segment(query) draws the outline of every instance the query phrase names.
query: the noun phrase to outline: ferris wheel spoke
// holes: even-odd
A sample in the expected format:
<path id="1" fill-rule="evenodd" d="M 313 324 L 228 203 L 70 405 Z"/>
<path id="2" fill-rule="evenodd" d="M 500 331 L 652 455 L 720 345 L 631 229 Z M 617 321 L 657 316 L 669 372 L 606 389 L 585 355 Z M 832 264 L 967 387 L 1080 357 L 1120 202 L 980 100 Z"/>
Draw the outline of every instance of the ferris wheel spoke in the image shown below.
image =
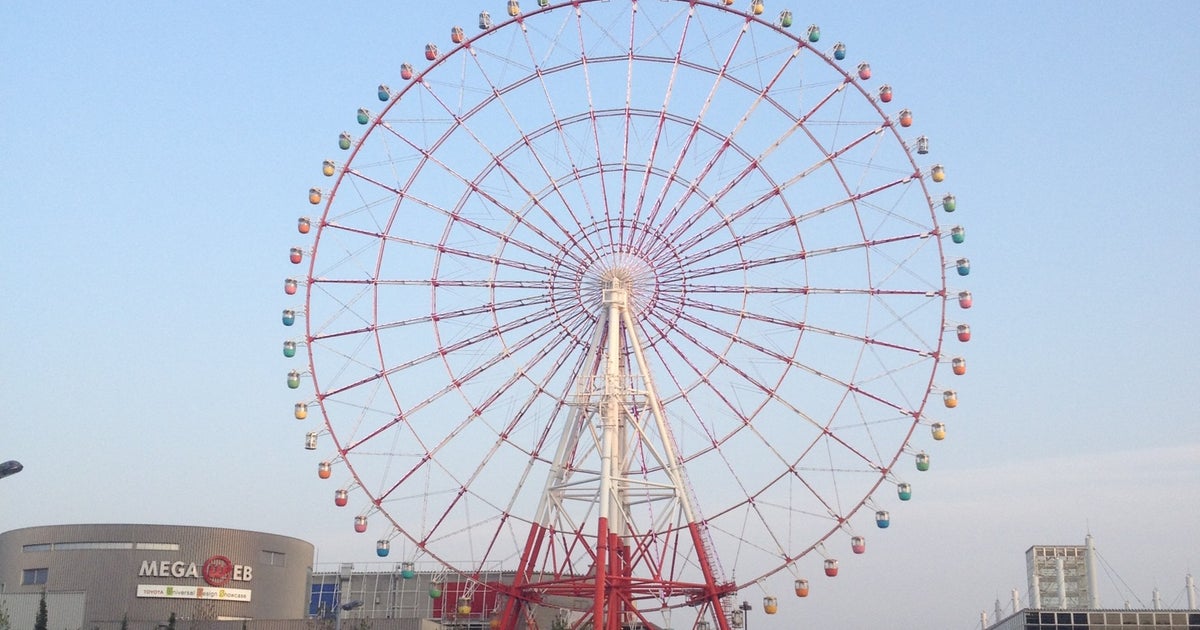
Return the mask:
<path id="1" fill-rule="evenodd" d="M 604 153 L 601 140 L 601 133 L 596 114 L 595 97 L 592 85 L 591 70 L 591 62 L 587 49 L 587 45 L 581 21 L 577 20 L 577 28 L 579 40 L 579 57 L 583 79 L 587 108 L 587 115 L 591 125 L 591 138 L 594 144 L 594 163 L 600 168 L 604 163 Z M 609 194 L 607 188 L 606 178 L 600 177 L 598 181 L 600 201 L 599 205 L 604 216 L 612 217 Z M 616 242 L 610 225 L 608 229 L 608 242 Z"/>
<path id="2" fill-rule="evenodd" d="M 852 288 L 815 287 L 807 286 L 775 286 L 715 285 L 707 285 L 695 284 L 688 282 L 686 290 L 688 294 L 744 294 L 748 295 L 767 294 L 796 295 L 846 295 L 869 296 L 917 296 L 927 298 L 941 297 L 940 292 L 921 289 L 914 289 Z"/>
<path id="3" fill-rule="evenodd" d="M 548 357 L 552 348 L 560 344 L 568 348 L 565 352 L 569 352 L 573 346 L 566 343 L 570 339 L 571 329 L 556 322 L 547 322 L 507 345 L 468 371 L 457 374 L 451 371 L 452 381 L 425 399 L 408 407 L 406 414 L 410 416 L 416 415 L 444 396 L 470 386 L 473 380 L 508 361 L 513 355 L 522 353 L 537 345 L 540 349 L 534 351 L 525 365 L 508 376 L 506 380 L 490 393 L 474 403 L 468 418 L 463 421 L 464 425 L 483 413 L 509 388 L 537 365 Z M 457 350 L 470 347 L 483 336 L 441 349 L 436 355 L 446 359 Z M 427 357 L 422 357 L 421 361 L 391 368 L 386 373 L 394 374 L 421 364 Z M 540 312 L 526 317 L 519 325 L 530 322 L 545 321 Z M 563 365 L 557 362 L 549 370 L 546 378 L 551 378 Z M 500 330 L 509 331 L 518 327 L 506 324 Z M 559 332 L 553 335 L 548 334 L 556 328 L 561 328 Z M 451 436 L 447 436 L 441 445 L 447 444 Z M 430 452 L 436 451 L 438 447 L 431 447 Z"/>
<path id="4" fill-rule="evenodd" d="M 670 323 L 670 330 L 676 333 L 678 337 L 689 342 L 695 350 L 701 352 L 714 361 L 714 367 L 707 372 L 702 370 L 693 361 L 687 360 L 691 354 L 679 346 L 672 337 L 665 334 L 667 329 L 655 323 L 649 318 L 644 322 L 659 338 L 659 342 L 670 348 L 683 361 L 679 361 L 694 375 L 734 418 L 735 423 L 739 426 L 746 426 L 751 420 L 727 395 L 724 391 L 711 380 L 711 371 L 718 365 L 730 371 L 756 388 L 766 390 L 765 386 L 757 382 L 744 371 L 727 359 L 725 355 L 674 323 Z M 666 358 L 655 343 L 652 347 L 664 365 L 675 363 Z M 687 398 L 687 388 L 680 387 L 679 397 Z"/>
<path id="5" fill-rule="evenodd" d="M 433 163 L 467 190 L 531 232 L 562 255 L 571 256 L 572 252 L 561 244 L 571 240 L 573 232 L 557 221 L 552 212 L 545 208 L 504 164 L 502 159 L 490 150 L 476 134 L 472 133 L 465 118 L 454 116 L 457 125 L 449 130 L 444 137 L 427 149 L 423 148 L 401 135 L 399 131 L 389 126 L 383 126 L 397 138 L 406 143 L 412 150 L 421 154 L 423 163 Z M 475 141 L 478 149 L 488 156 L 488 163 L 475 180 L 471 180 L 438 157 L 437 152 L 454 129 L 461 129 Z M 496 169 L 507 176 L 511 183 L 522 189 L 524 201 L 533 199 L 546 219 L 558 230 L 560 237 L 553 237 L 524 215 L 503 202 L 494 194 L 490 193 L 481 183 L 487 175 Z M 552 255 L 541 251 L 522 240 L 511 240 L 508 236 L 470 219 L 458 210 L 450 211 L 433 202 L 422 200 L 419 196 L 413 195 L 406 184 L 402 193 L 398 192 L 402 197 L 495 238 L 500 242 L 512 243 L 542 258 L 553 259 Z M 430 91 L 440 106 L 453 116 L 445 103 Z M 420 170 L 414 170 L 414 179 L 416 174 Z"/>
<path id="6" fill-rule="evenodd" d="M 722 80 L 726 76 L 730 62 L 745 31 L 743 30 L 736 36 L 719 68 L 715 73 L 714 79 L 707 95 L 687 132 L 685 141 L 678 151 L 669 172 L 668 181 L 675 181 L 703 124 L 704 117 L 713 103 L 717 92 Z M 669 225 L 679 210 L 679 202 L 669 211 L 666 219 L 660 221 L 658 217 L 659 210 L 663 206 L 668 190 L 665 186 L 660 192 L 651 208 L 646 220 L 649 224 Z M 689 190 L 693 189 L 703 177 L 697 177 Z M 714 163 L 715 157 L 708 163 Z M 690 197 L 690 192 L 686 194 Z"/>
<path id="7" fill-rule="evenodd" d="M 398 196 L 433 212 L 445 218 L 453 224 L 461 225 L 493 239 L 498 243 L 510 244 L 542 260 L 552 262 L 565 253 L 561 245 L 555 245 L 557 253 L 548 252 L 538 248 L 523 239 L 514 239 L 457 211 L 447 210 L 435 203 L 406 192 L 395 191 Z M 439 250 L 445 248 L 444 244 L 434 243 L 429 240 L 401 236 L 384 231 L 372 231 L 346 226 L 335 226 L 341 231 L 393 243 L 429 250 Z M 501 204 L 498 200 L 481 189 L 473 182 L 467 182 L 464 178 L 462 182 L 475 191 L 479 196 L 492 202 L 496 206 L 549 244 L 554 243 L 554 239 L 535 226 L 530 225 L 527 220 Z M 488 260 L 484 255 L 468 251 L 466 255 Z"/>
<path id="8" fill-rule="evenodd" d="M 684 45 L 688 38 L 694 12 L 686 12 L 677 42 L 673 47 L 674 55 L 670 62 L 669 78 L 666 82 L 661 105 L 658 111 L 653 113 L 655 121 L 653 136 L 646 160 L 646 164 L 655 165 L 663 139 L 666 123 L 671 116 L 670 107 L 676 84 L 682 65 Z M 640 221 L 651 180 L 652 168 L 645 168 L 638 189 L 636 200 L 633 205 L 633 220 L 635 224 Z M 653 223 L 651 218 L 646 222 Z"/>
<path id="9" fill-rule="evenodd" d="M 492 98 L 498 103 L 519 137 L 507 150 L 500 152 L 494 164 L 501 167 L 519 149 L 526 149 L 526 155 L 537 164 L 539 170 L 573 221 L 572 229 L 559 224 L 553 213 L 547 213 L 548 218 L 558 227 L 566 241 L 571 242 L 582 232 L 585 241 L 588 237 L 582 219 L 575 214 L 563 191 L 559 188 L 559 181 L 551 172 L 541 151 L 530 150 L 534 145 L 530 132 L 524 129 L 513 108 L 509 106 L 504 97 L 513 86 L 518 86 L 536 77 L 551 113 L 557 122 L 553 101 L 545 82 L 545 72 L 537 62 L 528 30 L 523 30 L 526 50 L 533 64 L 533 72 L 508 85 L 502 85 L 493 79 L 479 59 L 479 54 L 472 48 L 471 55 L 481 76 L 493 94 Z M 568 164 L 575 165 L 570 143 L 566 139 L 561 125 L 556 123 L 554 127 L 568 158 Z M 566 68 L 551 68 L 549 72 L 563 72 Z M 590 204 L 590 199 L 585 193 L 583 197 L 585 204 Z M 515 181 L 515 175 L 508 173 Z"/>
<path id="10" fill-rule="evenodd" d="M 852 195 L 845 199 L 837 200 L 822 207 L 800 215 L 793 214 L 784 193 L 821 167 L 829 165 L 839 154 L 835 152 L 826 155 L 814 165 L 794 175 L 789 179 L 772 187 L 749 203 L 737 209 L 680 243 L 677 248 L 681 251 L 687 251 L 725 229 L 776 199 L 787 209 L 787 218 L 776 222 L 775 224 L 729 241 L 720 246 L 695 254 L 700 258 L 725 251 L 786 230 L 793 229 L 804 221 L 842 207 L 854 207 L 855 202 L 865 197 L 858 195 Z M 681 234 L 694 227 L 704 213 L 718 204 L 724 193 L 731 188 L 727 188 L 715 195 L 698 211 L 676 229 L 676 234 Z M 754 167 L 768 157 L 773 149 L 781 144 L 785 137 L 781 137 L 774 146 L 758 156 L 731 181 L 737 181 L 751 173 Z M 882 127 L 863 136 L 856 143 L 882 131 Z M 852 148 L 846 147 L 842 151 Z"/>
<path id="11" fill-rule="evenodd" d="M 620 184 L 617 215 L 618 219 L 618 232 L 613 242 L 626 242 L 627 237 L 624 232 L 628 207 L 630 151 L 630 139 L 632 127 L 632 118 L 631 109 L 633 104 L 635 41 L 638 21 L 631 18 L 628 38 L 627 57 L 625 62 L 626 70 L 624 104 L 624 121 L 622 125 L 621 159 L 621 180 Z"/>
<path id="12" fill-rule="evenodd" d="M 415 357 L 409 360 L 382 370 L 359 380 L 326 392 L 326 396 L 336 395 L 384 377 L 402 372 L 427 363 L 444 355 L 473 345 L 490 338 L 496 334 L 502 334 L 545 319 L 552 312 L 549 308 L 541 311 L 532 313 L 506 323 L 502 326 L 498 326 L 494 329 L 485 331 L 432 351 Z M 554 324 L 545 324 L 543 328 L 550 329 Z"/>
<path id="13" fill-rule="evenodd" d="M 740 215 L 748 212 L 767 200 L 780 195 L 786 186 L 775 183 L 761 165 L 800 125 L 796 122 L 762 152 L 753 157 L 735 141 L 754 113 L 763 102 L 772 85 L 787 68 L 787 61 L 777 71 L 776 75 L 755 95 L 755 99 L 726 137 L 720 149 L 714 153 L 700 171 L 683 197 L 676 203 L 663 221 L 664 225 L 672 225 L 688 200 L 721 160 L 728 149 L 732 148 L 746 160 L 746 164 L 705 201 L 702 206 L 673 228 L 668 240 L 675 240 L 693 228 L 699 221 L 751 175 L 757 172 L 767 180 L 769 191 L 734 215 L 725 217 L 681 247 L 684 251 L 691 246 L 691 242 L 703 237 L 730 223 Z"/>
<path id="14" fill-rule="evenodd" d="M 417 316 L 404 319 L 387 321 L 355 330 L 345 331 L 338 334 L 359 334 L 367 332 L 382 331 L 396 328 L 415 327 L 422 327 L 436 321 L 443 321 L 469 317 L 512 309 L 520 309 L 549 303 L 551 299 L 549 295 L 534 295 L 464 308 L 448 310 L 440 310 L 435 313 Z M 331 337 L 339 335 L 328 335 Z"/>
<path id="15" fill-rule="evenodd" d="M 680 318 L 708 332 L 727 337 L 731 343 L 751 349 L 758 353 L 802 370 L 829 382 L 846 391 L 862 395 L 876 402 L 900 412 L 906 411 L 888 400 L 865 390 L 859 385 L 845 381 L 803 363 L 797 362 L 791 357 L 776 352 L 742 336 L 732 335 L 702 319 L 684 312 Z M 766 387 L 752 378 L 747 373 L 736 367 L 731 367 L 732 371 L 740 375 L 747 381 L 761 388 Z M 828 331 L 829 336 L 856 339 L 853 335 Z M 722 354 L 719 360 L 727 364 L 727 360 Z M 688 336 L 689 334 L 680 330 L 681 334 Z M 866 338 L 857 338 L 865 342 Z"/>

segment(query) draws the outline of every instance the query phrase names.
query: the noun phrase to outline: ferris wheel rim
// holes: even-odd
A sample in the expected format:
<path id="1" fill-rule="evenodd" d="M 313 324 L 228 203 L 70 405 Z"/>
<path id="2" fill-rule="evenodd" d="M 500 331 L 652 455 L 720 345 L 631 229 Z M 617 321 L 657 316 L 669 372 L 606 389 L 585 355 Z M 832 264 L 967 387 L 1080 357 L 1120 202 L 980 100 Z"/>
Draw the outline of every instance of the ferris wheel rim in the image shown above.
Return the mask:
<path id="1" fill-rule="evenodd" d="M 408 84 L 390 100 L 382 112 L 372 121 L 365 134 L 356 141 L 347 160 L 347 167 L 339 171 L 337 178 L 326 200 L 320 224 L 317 228 L 317 234 L 314 239 L 314 255 L 310 258 L 308 283 L 305 296 L 305 309 L 307 313 L 313 313 L 313 286 L 324 280 L 314 275 L 317 269 L 317 258 L 315 254 L 325 229 L 331 225 L 328 221 L 330 212 L 334 205 L 335 199 L 345 179 L 352 176 L 349 166 L 353 163 L 360 150 L 370 141 L 371 134 L 377 132 L 382 126 L 381 122 L 386 114 L 401 101 L 402 96 L 411 90 L 416 89 L 425 81 L 425 77 L 450 60 L 454 55 L 467 52 L 474 43 L 484 36 L 494 34 L 516 25 L 523 25 L 525 21 L 541 13 L 564 7 L 566 5 L 552 5 L 537 9 L 523 16 L 496 24 L 493 28 L 467 40 L 457 46 L 449 53 L 440 57 L 415 76 L 412 82 Z M 358 475 L 351 459 L 346 457 L 347 453 L 357 443 L 351 442 L 344 444 L 333 430 L 330 414 L 325 407 L 326 400 L 329 396 L 329 392 L 323 392 L 317 379 L 318 367 L 314 354 L 311 341 L 322 338 L 321 334 L 313 334 L 312 319 L 306 320 L 306 333 L 310 341 L 309 348 L 309 367 L 318 395 L 318 402 L 326 419 L 326 426 L 335 442 L 339 457 L 346 465 L 354 479 L 354 485 L 362 489 L 371 499 L 373 507 L 368 510 L 383 512 L 399 532 L 406 536 L 410 536 L 408 530 L 381 507 L 381 502 Z M 900 144 L 904 146 L 904 141 L 886 113 L 870 97 L 866 89 L 852 76 L 843 70 L 826 55 L 812 47 L 802 39 L 785 32 L 773 24 L 752 16 L 746 16 L 747 23 L 753 22 L 767 26 L 795 40 L 798 44 L 840 71 L 848 83 L 856 87 L 862 96 L 870 100 L 885 124 L 881 131 L 890 132 Z M 444 363 L 446 355 L 444 343 L 441 339 L 436 317 L 439 313 L 437 308 L 438 288 L 438 269 L 444 252 L 439 251 L 434 256 L 434 273 L 428 288 L 433 306 L 431 314 L 435 319 L 431 326 Z M 903 442 L 907 444 L 930 398 L 930 392 L 933 388 L 934 370 L 931 370 L 928 384 L 918 405 L 908 411 L 917 417 L 909 426 Z M 798 556 L 774 568 L 768 575 L 786 569 L 790 562 L 816 549 L 822 542 L 843 529 L 842 523 L 838 522 L 826 533 L 812 545 L 807 548 Z M 867 500 L 887 479 L 886 474 L 878 477 L 870 488 L 864 500 L 860 501 L 847 511 L 841 511 L 842 516 L 849 518 L 865 505 Z M 911 153 L 905 145 L 905 152 L 914 171 L 914 179 L 924 196 L 929 200 L 929 193 L 921 176 L 921 171 Z M 938 335 L 932 352 L 940 356 L 942 343 L 941 330 L 946 327 L 945 300 L 941 299 L 941 311 Z M 943 261 L 940 271 L 941 297 L 945 298 L 946 274 L 944 259 L 940 240 L 934 238 L 937 244 L 938 258 Z M 699 5 L 742 16 L 742 13 L 719 4 L 695 1 L 694 5 Z M 377 292 L 374 297 L 374 312 L 372 322 L 365 325 L 364 329 L 379 327 L 379 301 Z M 452 220 L 447 222 L 437 246 L 445 248 L 448 235 L 456 223 Z M 395 391 L 402 386 L 390 384 L 390 374 L 380 374 L 379 377 L 394 399 Z M 377 353 L 382 364 L 386 364 L 385 355 L 387 351 L 383 346 L 382 339 L 376 334 L 375 339 Z M 521 143 L 529 144 L 531 140 L 530 135 L 523 134 L 512 142 L 510 150 L 518 150 Z M 422 549 L 420 553 L 446 561 L 429 549 L 422 547 L 423 541 L 414 538 L 412 542 Z M 374 273 L 377 281 L 384 254 L 385 246 L 381 246 Z M 497 330 L 501 329 L 501 317 L 493 307 L 490 314 Z M 848 195 L 851 188 L 835 164 L 833 167 Z M 659 337 L 652 337 L 648 345 L 652 348 L 662 340 L 667 338 L 667 332 L 662 332 Z M 903 452 L 901 447 L 887 463 L 887 468 L 892 468 Z M 863 341 L 862 351 L 866 352 L 871 342 L 866 334 L 859 336 Z M 487 174 L 481 172 L 472 177 L 462 178 L 479 183 Z M 733 510 L 745 505 L 754 498 L 748 495 L 745 502 L 730 505 L 727 509 Z M 737 342 L 737 333 L 735 332 L 727 341 L 726 351 Z M 491 289 L 492 305 L 496 303 L 497 286 L 493 281 Z M 614 165 L 627 172 L 632 164 L 624 162 Z M 454 370 L 447 362 L 444 367 L 451 378 L 455 378 Z M 553 123 L 547 123 L 544 133 L 551 133 L 550 127 L 561 122 L 557 118 Z M 878 290 L 874 285 L 861 289 L 865 293 L 873 293 Z M 601 164 L 598 168 L 598 177 L 604 178 L 605 165 Z M 411 182 L 398 189 L 400 197 L 408 190 Z M 567 398 L 567 391 L 556 397 L 561 404 Z M 687 397 L 686 390 L 682 389 L 678 394 L 686 403 Z M 423 159 L 428 160 L 437 150 L 436 145 Z M 465 190 L 458 203 L 462 205 L 464 199 L 471 194 Z M 717 449 L 730 437 L 726 438 L 713 445 L 712 449 Z M 499 265 L 493 265 L 493 278 L 499 274 Z M 418 178 L 421 170 L 415 169 L 412 175 L 413 179 Z M 707 369 L 711 372 L 719 368 L 715 362 Z M 582 0 L 574 4 L 586 4 L 597 0 Z M 501 167 L 497 164 L 487 166 L 488 170 Z M 708 452 L 707 449 L 693 455 L 693 458 Z M 701 387 L 702 376 L 693 387 Z M 935 215 L 931 200 L 929 206 L 930 213 Z M 397 409 L 402 408 L 400 401 L 395 399 Z M 936 227 L 936 218 L 932 218 L 932 225 Z M 649 173 L 652 168 L 648 165 L 645 170 Z M 853 392 L 847 387 L 847 396 Z M 798 336 L 795 345 L 800 345 Z M 809 138 L 816 144 L 816 138 Z M 592 121 L 597 113 L 592 113 Z M 865 264 L 870 265 L 869 257 Z M 575 340 L 576 346 L 579 346 L 578 340 Z M 701 347 L 705 344 L 693 344 Z M 396 217 L 394 209 L 392 217 Z M 751 152 L 745 152 L 748 157 Z M 594 229 L 601 230 L 603 226 Z M 573 310 L 575 305 L 569 305 Z M 897 412 L 902 410 L 897 406 Z M 824 428 L 829 429 L 828 423 Z M 756 576 L 757 579 L 765 576 Z M 742 261 L 747 262 L 743 256 Z M 456 213 L 457 209 L 451 211 Z"/>

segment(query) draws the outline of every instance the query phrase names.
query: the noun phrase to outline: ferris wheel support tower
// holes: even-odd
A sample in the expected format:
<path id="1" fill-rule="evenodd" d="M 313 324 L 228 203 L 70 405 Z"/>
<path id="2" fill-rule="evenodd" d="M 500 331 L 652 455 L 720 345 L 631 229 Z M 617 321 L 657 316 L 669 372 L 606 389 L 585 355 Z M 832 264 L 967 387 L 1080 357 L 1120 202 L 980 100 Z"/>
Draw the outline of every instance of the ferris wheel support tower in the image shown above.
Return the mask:
<path id="1" fill-rule="evenodd" d="M 638 613 L 637 600 L 684 597 L 701 608 L 701 619 L 708 608 L 724 630 L 729 630 L 720 597 L 736 589 L 721 576 L 693 500 L 633 317 L 634 272 L 619 266 L 602 273 L 602 302 L 596 313 L 604 324 L 598 327 L 590 345 L 592 372 L 579 381 L 572 430 L 564 433 L 537 512 L 539 519 L 531 530 L 500 626 L 515 628 L 524 604 L 548 595 L 592 597 L 591 619 L 594 629 L 617 630 L 635 619 L 646 625 L 652 623 Z M 594 566 L 590 577 L 544 570 L 554 550 L 543 547 L 546 534 L 560 531 L 570 517 L 562 508 L 570 501 L 584 501 L 596 506 L 595 540 L 576 541 L 593 549 Z M 691 545 L 705 582 L 692 584 L 669 579 L 656 561 L 668 543 L 661 534 L 665 523 L 687 540 L 669 541 L 673 545 Z M 662 506 L 659 523 L 638 523 L 629 507 L 636 502 L 655 502 Z M 663 470 L 662 480 L 649 481 L 643 476 L 629 474 L 634 458 L 654 461 Z M 575 473 L 577 460 L 590 454 L 600 458 L 598 474 Z M 584 616 L 573 625 L 580 626 L 589 620 Z"/>

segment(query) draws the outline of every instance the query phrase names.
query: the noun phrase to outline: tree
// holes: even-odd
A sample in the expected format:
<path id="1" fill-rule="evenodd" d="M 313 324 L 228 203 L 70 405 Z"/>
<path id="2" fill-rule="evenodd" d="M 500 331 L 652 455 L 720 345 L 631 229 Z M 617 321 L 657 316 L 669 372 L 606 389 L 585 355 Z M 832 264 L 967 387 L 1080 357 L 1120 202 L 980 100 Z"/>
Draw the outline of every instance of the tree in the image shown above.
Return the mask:
<path id="1" fill-rule="evenodd" d="M 38 611 L 36 616 L 34 630 L 48 630 L 48 611 L 46 599 L 46 592 L 43 590 L 40 598 Z"/>
<path id="2" fill-rule="evenodd" d="M 6 603 L 0 601 L 0 630 L 11 630 L 11 622 Z"/>

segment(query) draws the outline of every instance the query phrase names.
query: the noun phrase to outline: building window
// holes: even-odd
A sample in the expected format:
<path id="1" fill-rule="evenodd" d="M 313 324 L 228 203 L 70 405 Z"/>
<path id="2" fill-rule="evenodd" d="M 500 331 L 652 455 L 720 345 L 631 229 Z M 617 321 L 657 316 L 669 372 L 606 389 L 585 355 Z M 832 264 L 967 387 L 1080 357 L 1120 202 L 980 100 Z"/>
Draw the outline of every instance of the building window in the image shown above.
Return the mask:
<path id="1" fill-rule="evenodd" d="M 52 544 L 48 543 L 41 543 L 39 544 L 33 544 L 25 545 L 21 548 L 23 552 L 37 552 L 52 551 Z"/>
<path id="2" fill-rule="evenodd" d="M 22 585 L 44 585 L 47 583 L 48 573 L 48 568 L 38 568 L 34 569 L 24 569 L 22 576 Z"/>
<path id="3" fill-rule="evenodd" d="M 173 543 L 148 543 L 140 542 L 136 544 L 136 548 L 140 550 L 176 551 L 180 550 L 179 544 Z"/>
<path id="4" fill-rule="evenodd" d="M 54 544 L 54 551 L 85 550 L 124 550 L 133 548 L 133 543 L 127 542 L 79 541 L 81 542 L 60 542 Z"/>
<path id="5" fill-rule="evenodd" d="M 263 550 L 261 554 L 261 558 L 260 562 L 265 565 L 282 567 L 285 566 L 285 554 L 280 552 L 265 550 Z"/>

